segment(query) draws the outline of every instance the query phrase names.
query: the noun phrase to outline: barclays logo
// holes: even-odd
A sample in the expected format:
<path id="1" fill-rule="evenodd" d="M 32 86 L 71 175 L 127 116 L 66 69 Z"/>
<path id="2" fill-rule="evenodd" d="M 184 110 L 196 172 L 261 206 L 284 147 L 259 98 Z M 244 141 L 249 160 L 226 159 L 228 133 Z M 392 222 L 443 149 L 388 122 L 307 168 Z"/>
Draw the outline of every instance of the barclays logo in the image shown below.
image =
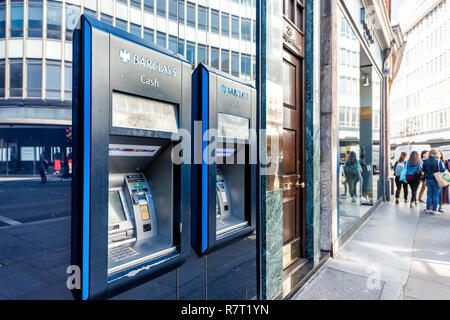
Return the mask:
<path id="1" fill-rule="evenodd" d="M 248 93 L 245 92 L 240 90 L 222 85 L 221 88 L 222 93 L 225 94 L 234 96 L 238 98 L 248 100 Z"/>
<path id="2" fill-rule="evenodd" d="M 131 58 L 131 54 L 125 49 L 121 49 L 119 52 L 119 57 L 123 63 L 127 63 L 129 62 Z"/>

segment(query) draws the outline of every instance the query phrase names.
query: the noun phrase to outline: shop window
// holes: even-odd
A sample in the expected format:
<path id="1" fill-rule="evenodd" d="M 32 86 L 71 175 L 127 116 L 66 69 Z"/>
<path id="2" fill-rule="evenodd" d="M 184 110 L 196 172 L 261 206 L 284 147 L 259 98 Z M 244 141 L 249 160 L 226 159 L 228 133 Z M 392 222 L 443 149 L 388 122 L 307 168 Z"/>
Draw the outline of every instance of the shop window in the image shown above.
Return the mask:
<path id="1" fill-rule="evenodd" d="M 67 62 L 66 61 L 64 68 L 64 100 L 72 100 L 72 64 Z"/>
<path id="2" fill-rule="evenodd" d="M 61 5 L 60 3 L 52 2 L 48 2 L 47 5 L 47 38 L 50 39 L 61 39 L 61 24 L 62 10 Z"/>
<path id="3" fill-rule="evenodd" d="M 198 29 L 205 30 L 209 29 L 208 28 L 208 13 L 207 8 L 202 6 L 198 6 Z"/>
<path id="4" fill-rule="evenodd" d="M 231 74 L 237 77 L 239 77 L 239 53 L 237 52 L 232 52 L 231 55 Z"/>
<path id="5" fill-rule="evenodd" d="M 229 55 L 229 51 L 227 50 L 222 49 L 221 54 L 221 70 L 226 73 L 229 73 L 229 59 L 230 61 Z"/>
<path id="6" fill-rule="evenodd" d="M 22 37 L 23 35 L 23 3 L 15 3 L 10 5 L 10 37 Z"/>
<path id="7" fill-rule="evenodd" d="M 198 56 L 197 63 L 202 63 L 207 64 L 207 47 L 206 45 L 198 44 L 197 53 L 197 58 Z"/>
<path id="8" fill-rule="evenodd" d="M 80 15 L 80 10 L 78 7 L 74 6 L 70 6 L 66 5 L 66 34 L 65 36 L 67 41 L 72 41 L 73 36 L 73 32 L 78 22 Z"/>
<path id="9" fill-rule="evenodd" d="M 235 16 L 234 16 L 231 17 L 232 33 L 232 37 L 234 38 L 239 39 L 239 17 Z"/>
<path id="10" fill-rule="evenodd" d="M 30 97 L 41 97 L 42 81 L 42 61 L 40 60 L 34 60 L 28 59 L 27 64 L 27 96 Z"/>
<path id="11" fill-rule="evenodd" d="M 213 47 L 211 47 L 211 66 L 214 68 L 219 69 L 219 48 Z"/>
<path id="12" fill-rule="evenodd" d="M 187 25 L 191 27 L 195 27 L 195 4 L 188 2 L 187 5 Z"/>
<path id="13" fill-rule="evenodd" d="M 158 16 L 165 17 L 166 17 L 166 0 L 157 0 L 157 12 Z"/>
<path id="14" fill-rule="evenodd" d="M 152 43 L 154 43 L 154 32 L 153 30 L 148 28 L 144 28 L 144 40 L 148 41 Z"/>
<path id="15" fill-rule="evenodd" d="M 166 33 L 160 32 L 158 30 L 157 34 L 156 43 L 160 46 L 165 48 L 166 46 Z"/>
<path id="16" fill-rule="evenodd" d="M 222 13 L 221 16 L 221 32 L 222 36 L 229 36 L 230 29 L 229 28 L 230 21 L 230 17 L 228 13 Z"/>
<path id="17" fill-rule="evenodd" d="M 219 12 L 216 10 L 211 10 L 211 32 L 219 34 Z"/>
<path id="18" fill-rule="evenodd" d="M 61 61 L 54 61 L 48 60 L 46 64 L 46 98 L 50 98 L 59 99 L 61 96 Z"/>
<path id="19" fill-rule="evenodd" d="M 193 66 L 195 62 L 195 43 L 189 41 L 187 42 L 186 51 L 186 58 Z"/>
<path id="20" fill-rule="evenodd" d="M 41 4 L 29 4 L 28 7 L 28 37 L 31 38 L 35 37 L 39 38 L 42 37 L 43 15 L 43 9 Z"/>
<path id="21" fill-rule="evenodd" d="M 143 0 L 144 2 L 144 11 L 151 13 L 155 12 L 154 11 L 154 0 Z"/>

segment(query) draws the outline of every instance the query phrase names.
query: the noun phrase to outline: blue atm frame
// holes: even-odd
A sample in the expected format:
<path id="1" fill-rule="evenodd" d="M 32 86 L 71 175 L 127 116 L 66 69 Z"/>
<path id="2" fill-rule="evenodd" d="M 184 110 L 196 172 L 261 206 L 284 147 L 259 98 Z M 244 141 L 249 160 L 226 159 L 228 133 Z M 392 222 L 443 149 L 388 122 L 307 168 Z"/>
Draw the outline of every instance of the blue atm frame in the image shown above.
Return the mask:
<path id="1" fill-rule="evenodd" d="M 140 139 L 139 141 L 163 141 L 168 145 L 177 143 L 169 132 L 144 130 L 137 128 L 113 127 L 111 120 L 111 104 L 113 92 L 117 90 L 147 99 L 152 99 L 170 103 L 176 106 L 177 128 L 190 130 L 191 118 L 191 81 L 192 67 L 183 57 L 163 48 L 87 16 L 82 15 L 74 32 L 73 49 L 73 164 L 72 195 L 72 244 L 71 257 L 72 265 L 79 266 L 81 273 L 81 288 L 72 289 L 74 297 L 82 300 L 107 298 L 134 287 L 179 267 L 190 253 L 191 170 L 189 164 L 182 163 L 173 170 L 173 192 L 173 226 L 166 227 L 173 230 L 173 243 L 176 248 L 174 252 L 143 262 L 113 276 L 108 276 L 108 172 L 109 168 L 108 147 L 112 136 L 127 139 Z M 129 52 L 142 52 L 163 63 L 173 64 L 178 69 L 169 76 L 167 69 L 149 70 L 142 68 L 142 73 L 149 74 L 160 80 L 160 88 L 150 88 L 143 84 L 141 73 L 130 58 L 123 64 L 112 48 L 129 45 Z M 126 78 L 121 88 L 120 76 Z M 120 75 L 113 75 L 112 66 L 116 70 Z M 135 80 L 140 78 L 142 84 Z"/>
<path id="2" fill-rule="evenodd" d="M 238 240 L 246 237 L 256 230 L 257 178 L 258 167 L 257 163 L 249 163 L 250 158 L 257 162 L 257 149 L 258 145 L 256 113 L 256 90 L 251 84 L 219 71 L 201 63 L 197 66 L 192 76 L 192 123 L 191 130 L 195 140 L 192 144 L 192 203 L 191 240 L 194 251 L 200 256 L 204 255 Z M 201 146 L 202 155 L 206 152 L 209 147 L 216 147 L 230 141 L 237 144 L 243 144 L 247 150 L 245 169 L 239 172 L 242 179 L 239 183 L 234 178 L 233 189 L 229 193 L 234 200 L 242 201 L 243 218 L 249 223 L 244 226 L 218 236 L 217 232 L 216 205 L 216 175 L 218 166 L 215 162 L 208 164 L 202 156 L 200 164 L 196 143 Z M 254 135 L 250 134 L 249 139 L 240 139 L 236 138 L 228 139 L 219 137 L 215 139 L 201 139 L 207 130 L 218 128 L 218 113 L 223 113 L 248 119 L 250 129 L 254 129 Z M 201 121 L 201 133 L 195 123 Z"/>

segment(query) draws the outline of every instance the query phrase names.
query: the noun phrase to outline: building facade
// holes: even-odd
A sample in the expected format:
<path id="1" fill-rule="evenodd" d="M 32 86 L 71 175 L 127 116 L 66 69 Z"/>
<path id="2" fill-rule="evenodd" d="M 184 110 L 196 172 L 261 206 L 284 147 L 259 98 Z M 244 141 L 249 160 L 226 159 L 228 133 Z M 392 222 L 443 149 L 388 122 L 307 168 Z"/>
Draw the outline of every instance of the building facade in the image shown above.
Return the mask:
<path id="1" fill-rule="evenodd" d="M 229 74 L 254 83 L 256 71 L 256 0 L 200 1 L 162 0 L 105 0 L 13 1 L 0 1 L 0 175 L 39 175 L 38 162 L 43 156 L 49 163 L 49 169 L 56 173 L 69 170 L 68 164 L 71 153 L 69 128 L 71 123 L 72 77 L 72 34 L 81 14 L 86 14 L 184 56 L 195 66 L 202 62 Z"/>
<path id="2" fill-rule="evenodd" d="M 397 78 L 393 83 L 390 101 L 390 106 L 392 114 L 391 123 L 391 144 L 395 146 L 409 143 L 414 144 L 426 144 L 437 145 L 448 144 L 448 137 L 450 130 L 450 80 L 449 71 L 450 49 L 449 33 L 450 27 L 450 6 L 448 0 L 425 1 L 408 0 L 400 9 L 400 25 L 405 35 L 406 47 L 404 55 L 404 60 L 400 68 Z"/>

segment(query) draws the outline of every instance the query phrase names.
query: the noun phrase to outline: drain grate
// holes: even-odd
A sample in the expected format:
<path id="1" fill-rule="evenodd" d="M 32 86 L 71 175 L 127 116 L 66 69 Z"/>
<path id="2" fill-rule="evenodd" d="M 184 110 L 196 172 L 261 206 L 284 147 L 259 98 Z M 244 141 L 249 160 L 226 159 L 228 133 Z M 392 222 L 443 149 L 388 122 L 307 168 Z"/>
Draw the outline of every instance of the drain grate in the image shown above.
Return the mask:
<path id="1" fill-rule="evenodd" d="M 378 300 L 381 294 L 382 289 L 384 285 L 384 281 L 380 281 L 377 288 L 370 289 L 368 285 L 369 282 L 367 277 L 346 272 L 327 267 L 325 267 L 301 289 L 297 295 L 292 299 L 297 300 Z"/>

